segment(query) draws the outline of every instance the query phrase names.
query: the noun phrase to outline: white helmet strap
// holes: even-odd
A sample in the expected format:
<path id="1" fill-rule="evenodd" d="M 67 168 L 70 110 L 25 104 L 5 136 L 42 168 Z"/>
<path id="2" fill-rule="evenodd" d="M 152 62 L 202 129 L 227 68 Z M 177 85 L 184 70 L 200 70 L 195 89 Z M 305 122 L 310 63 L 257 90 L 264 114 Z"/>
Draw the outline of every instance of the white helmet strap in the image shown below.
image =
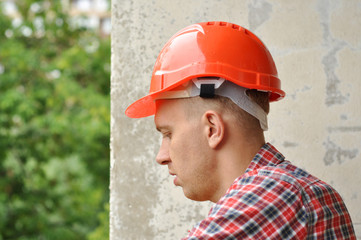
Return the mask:
<path id="1" fill-rule="evenodd" d="M 261 128 L 265 131 L 268 130 L 267 118 L 267 114 L 259 105 L 249 98 L 246 92 L 248 89 L 221 78 L 210 77 L 208 78 L 203 77 L 199 78 L 193 79 L 186 84 L 184 90 L 176 91 L 170 91 L 164 92 L 157 96 L 157 99 L 164 99 L 183 98 L 199 96 L 205 98 L 211 98 L 215 95 L 226 97 L 230 99 L 238 106 L 245 111 L 259 120 Z M 195 84 L 188 84 L 192 82 Z"/>

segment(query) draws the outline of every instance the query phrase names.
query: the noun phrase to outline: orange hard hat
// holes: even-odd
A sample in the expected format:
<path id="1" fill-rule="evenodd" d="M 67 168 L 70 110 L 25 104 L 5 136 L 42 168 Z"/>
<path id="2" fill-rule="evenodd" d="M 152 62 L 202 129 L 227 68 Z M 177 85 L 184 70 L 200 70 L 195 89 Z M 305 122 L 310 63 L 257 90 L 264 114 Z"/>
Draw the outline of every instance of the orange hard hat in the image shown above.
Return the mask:
<path id="1" fill-rule="evenodd" d="M 127 108 L 126 113 L 127 117 L 138 118 L 145 117 L 155 114 L 155 101 L 159 95 L 165 92 L 170 91 L 195 78 L 208 77 L 219 77 L 227 80 L 245 88 L 269 92 L 269 101 L 276 101 L 282 99 L 286 94 L 280 89 L 281 85 L 273 59 L 270 53 L 261 40 L 248 30 L 235 24 L 224 22 L 205 22 L 189 26 L 176 33 L 165 45 L 161 51 L 156 61 L 152 75 L 149 94 L 133 103 Z"/>

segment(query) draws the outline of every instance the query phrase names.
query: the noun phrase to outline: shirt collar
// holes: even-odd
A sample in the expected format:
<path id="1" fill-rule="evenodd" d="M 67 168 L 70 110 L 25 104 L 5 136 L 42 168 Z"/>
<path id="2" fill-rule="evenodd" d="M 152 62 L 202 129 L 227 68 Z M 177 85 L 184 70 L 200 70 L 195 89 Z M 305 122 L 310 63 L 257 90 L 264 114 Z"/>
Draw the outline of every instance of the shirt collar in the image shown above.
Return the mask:
<path id="1" fill-rule="evenodd" d="M 227 192 L 225 196 L 229 194 L 231 191 L 239 187 L 240 182 L 239 181 L 248 174 L 248 175 L 252 175 L 251 173 L 252 171 L 256 171 L 261 168 L 275 166 L 285 161 L 285 157 L 272 145 L 269 143 L 265 143 L 261 148 L 257 154 L 256 154 L 246 170 L 244 174 L 243 174 L 237 178 L 235 180 L 231 186 L 227 191 Z"/>
<path id="2" fill-rule="evenodd" d="M 246 173 L 256 170 L 262 167 L 269 166 L 275 166 L 279 164 L 285 160 L 285 158 L 274 146 L 269 143 L 265 143 L 253 159 L 245 172 Z"/>

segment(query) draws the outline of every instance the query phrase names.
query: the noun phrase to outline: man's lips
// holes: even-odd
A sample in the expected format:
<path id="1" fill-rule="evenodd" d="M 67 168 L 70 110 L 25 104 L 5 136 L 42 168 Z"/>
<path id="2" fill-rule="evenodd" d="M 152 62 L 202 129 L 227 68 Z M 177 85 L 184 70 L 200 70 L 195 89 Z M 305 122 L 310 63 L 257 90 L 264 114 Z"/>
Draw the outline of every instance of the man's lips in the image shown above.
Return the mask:
<path id="1" fill-rule="evenodd" d="M 170 171 L 169 172 L 170 175 L 175 177 L 173 181 L 174 185 L 178 186 L 179 184 L 178 183 L 178 179 L 176 174 Z"/>

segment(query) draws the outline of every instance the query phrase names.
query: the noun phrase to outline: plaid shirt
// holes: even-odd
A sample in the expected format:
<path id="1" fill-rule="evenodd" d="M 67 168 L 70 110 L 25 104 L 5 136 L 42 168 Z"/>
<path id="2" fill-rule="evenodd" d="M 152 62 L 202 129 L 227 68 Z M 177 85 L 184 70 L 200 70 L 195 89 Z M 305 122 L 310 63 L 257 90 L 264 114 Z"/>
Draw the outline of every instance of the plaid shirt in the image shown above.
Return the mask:
<path id="1" fill-rule="evenodd" d="M 356 239 L 351 219 L 344 203 L 340 196 L 332 187 L 285 160 L 283 155 L 276 150 L 271 144 L 266 143 L 253 159 L 245 173 L 235 180 L 224 196 L 210 210 L 208 217 L 195 226 L 184 240 L 205 239 L 211 240 L 230 239 Z"/>

